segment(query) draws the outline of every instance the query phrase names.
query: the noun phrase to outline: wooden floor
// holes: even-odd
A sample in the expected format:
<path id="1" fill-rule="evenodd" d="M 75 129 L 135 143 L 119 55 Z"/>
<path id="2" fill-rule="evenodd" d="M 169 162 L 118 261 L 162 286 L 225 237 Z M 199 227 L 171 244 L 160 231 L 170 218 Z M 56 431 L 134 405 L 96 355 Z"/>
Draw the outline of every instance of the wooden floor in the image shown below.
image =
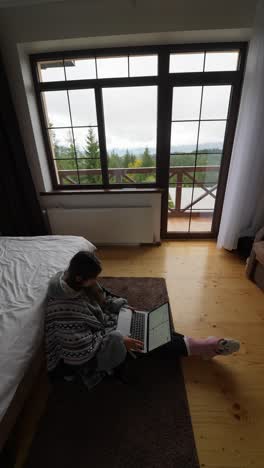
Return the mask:
<path id="1" fill-rule="evenodd" d="M 193 216 L 190 223 L 190 215 L 185 216 L 175 217 L 168 217 L 168 227 L 167 225 L 168 232 L 190 232 L 204 232 L 210 232 L 212 225 L 212 215 L 206 216 Z"/>
<path id="2" fill-rule="evenodd" d="M 253 284 L 246 279 L 244 273 L 244 265 L 234 254 L 217 250 L 213 241 L 179 241 L 165 243 L 160 247 L 116 248 L 100 248 L 98 253 L 103 262 L 105 275 L 122 276 L 156 276 L 166 278 L 175 324 L 178 331 L 198 337 L 212 335 L 237 337 L 242 343 L 240 354 L 229 357 L 216 359 L 209 362 L 191 358 L 184 359 L 183 365 L 192 419 L 201 467 L 212 468 L 264 468 L 264 308 L 263 293 Z"/>

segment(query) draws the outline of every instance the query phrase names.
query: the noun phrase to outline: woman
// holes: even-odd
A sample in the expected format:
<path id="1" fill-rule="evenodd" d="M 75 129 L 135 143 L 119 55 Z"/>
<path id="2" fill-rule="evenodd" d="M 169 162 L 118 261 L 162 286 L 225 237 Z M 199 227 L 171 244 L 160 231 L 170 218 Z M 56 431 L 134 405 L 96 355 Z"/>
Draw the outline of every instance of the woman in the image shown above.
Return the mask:
<path id="1" fill-rule="evenodd" d="M 128 336 L 123 336 L 117 329 L 118 316 L 124 307 L 129 307 L 126 300 L 113 295 L 99 284 L 97 280 L 102 270 L 100 260 L 93 254 L 86 251 L 79 251 L 71 260 L 67 270 L 59 272 L 51 279 L 48 287 L 45 326 L 46 350 L 48 371 L 56 375 L 71 376 L 76 373 L 80 376 L 89 389 L 100 381 L 104 375 L 108 374 L 125 362 L 128 351 L 141 352 L 143 343 Z M 239 350 L 240 344 L 237 340 L 213 337 L 205 339 L 197 339 L 172 332 L 172 341 L 164 346 L 164 350 L 177 356 L 200 356 L 207 359 L 220 355 L 228 355 Z"/>

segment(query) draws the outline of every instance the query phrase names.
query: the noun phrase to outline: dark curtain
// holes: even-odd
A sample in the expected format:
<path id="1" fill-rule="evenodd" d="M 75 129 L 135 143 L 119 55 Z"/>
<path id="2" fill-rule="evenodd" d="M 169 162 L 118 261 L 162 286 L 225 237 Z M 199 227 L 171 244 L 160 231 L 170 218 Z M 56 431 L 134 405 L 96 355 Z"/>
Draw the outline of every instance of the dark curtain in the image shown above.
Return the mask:
<path id="1" fill-rule="evenodd" d="M 0 56 L 0 164 L 0 235 L 15 236 L 30 236 L 47 234 L 42 213 L 40 207 L 26 157 L 11 96 L 6 74 L 3 66 L 3 62 Z"/>

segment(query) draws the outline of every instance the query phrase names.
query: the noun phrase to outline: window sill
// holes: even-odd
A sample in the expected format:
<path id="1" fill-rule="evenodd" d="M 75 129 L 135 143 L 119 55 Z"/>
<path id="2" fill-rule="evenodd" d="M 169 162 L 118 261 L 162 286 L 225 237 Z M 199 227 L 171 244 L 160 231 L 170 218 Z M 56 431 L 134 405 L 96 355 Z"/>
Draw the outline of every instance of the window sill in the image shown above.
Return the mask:
<path id="1" fill-rule="evenodd" d="M 86 189 L 80 190 L 54 190 L 47 192 L 40 192 L 40 196 L 69 195 L 75 195 L 96 194 L 131 194 L 154 193 L 162 193 L 164 189 L 160 188 L 134 188 L 136 189 L 128 188 L 129 189 L 123 188 L 124 189 L 117 188 L 119 189 L 98 189 L 90 190 Z"/>

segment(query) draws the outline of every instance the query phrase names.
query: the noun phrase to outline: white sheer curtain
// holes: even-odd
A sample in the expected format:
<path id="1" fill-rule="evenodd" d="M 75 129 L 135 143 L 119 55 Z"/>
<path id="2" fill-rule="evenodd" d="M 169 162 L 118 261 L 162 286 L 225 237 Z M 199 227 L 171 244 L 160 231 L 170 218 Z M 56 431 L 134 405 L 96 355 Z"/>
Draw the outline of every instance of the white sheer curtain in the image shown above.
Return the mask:
<path id="1" fill-rule="evenodd" d="M 218 239 L 218 247 L 223 247 L 230 250 L 236 248 L 239 237 L 246 235 L 254 235 L 258 229 L 264 225 L 264 0 L 260 0 L 257 6 L 255 23 L 252 38 L 250 42 L 244 82 L 231 162 Z"/>

